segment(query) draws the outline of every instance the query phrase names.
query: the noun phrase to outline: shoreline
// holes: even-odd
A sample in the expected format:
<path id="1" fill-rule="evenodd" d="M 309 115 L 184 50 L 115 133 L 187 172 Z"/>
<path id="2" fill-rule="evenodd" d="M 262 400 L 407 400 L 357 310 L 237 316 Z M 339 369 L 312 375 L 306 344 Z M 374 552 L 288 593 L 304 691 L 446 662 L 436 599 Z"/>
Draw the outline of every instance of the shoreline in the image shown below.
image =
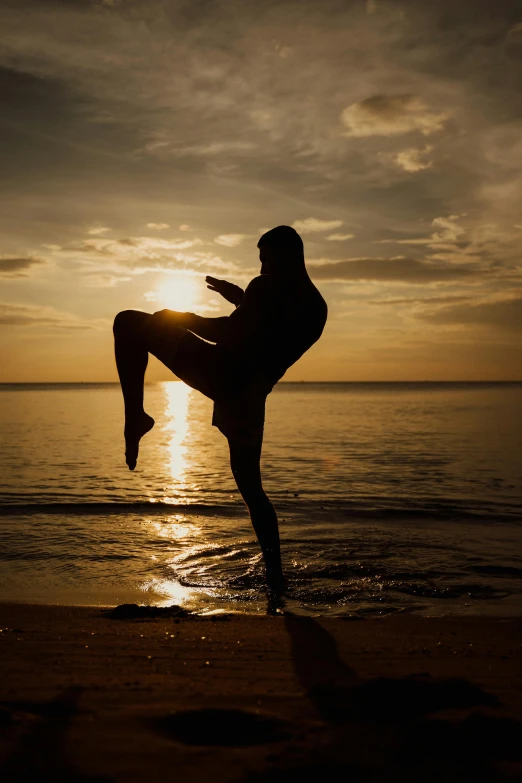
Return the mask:
<path id="1" fill-rule="evenodd" d="M 135 607 L 157 613 L 158 618 L 163 612 L 167 618 L 172 607 L 182 610 L 188 616 L 183 619 L 197 620 L 242 618 L 261 618 L 288 615 L 312 619 L 319 622 L 325 620 L 335 622 L 376 622 L 398 616 L 424 619 L 436 622 L 452 622 L 467 621 L 481 623 L 520 622 L 522 629 L 522 613 L 518 603 L 512 607 L 506 604 L 502 605 L 504 612 L 488 613 L 489 602 L 467 606 L 445 606 L 444 611 L 432 606 L 394 608 L 383 608 L 367 611 L 354 609 L 350 614 L 336 614 L 297 605 L 277 607 L 275 611 L 269 611 L 266 597 L 259 597 L 258 601 L 240 602 L 236 603 L 215 599 L 215 604 L 202 611 L 196 599 L 179 604 L 169 603 L 166 596 L 158 594 L 158 602 L 145 603 L 142 590 L 136 590 L 134 595 L 127 596 L 126 600 L 119 603 L 106 599 L 94 600 L 90 603 L 67 602 L 47 598 L 41 601 L 29 601 L 24 598 L 7 598 L 0 601 L 0 619 L 3 608 L 17 606 L 23 609 L 30 607 L 35 610 L 40 609 L 80 610 L 109 612 L 121 606 L 128 607 Z M 138 620 L 140 616 L 130 616 L 122 619 Z"/>
<path id="2" fill-rule="evenodd" d="M 232 615 L 181 616 L 176 614 L 113 620 L 102 608 L 12 603 L 0 603 L 0 692 L 0 769 L 3 781 L 49 778 L 77 781 L 152 780 L 172 774 L 173 764 L 186 781 L 199 781 L 210 774 L 213 780 L 301 780 L 306 770 L 329 776 L 341 775 L 354 780 L 516 780 L 522 771 L 522 618 L 430 617 L 401 612 L 370 620 L 284 614 L 280 616 Z"/>

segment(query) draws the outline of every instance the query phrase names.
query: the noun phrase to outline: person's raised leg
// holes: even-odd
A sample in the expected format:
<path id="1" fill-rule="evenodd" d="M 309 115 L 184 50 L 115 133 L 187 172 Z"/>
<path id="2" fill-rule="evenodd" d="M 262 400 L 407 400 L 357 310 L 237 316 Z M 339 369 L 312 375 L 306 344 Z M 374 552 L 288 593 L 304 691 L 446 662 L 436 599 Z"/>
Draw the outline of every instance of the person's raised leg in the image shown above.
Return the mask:
<path id="1" fill-rule="evenodd" d="M 281 593 L 284 588 L 284 578 L 282 569 L 277 515 L 270 501 L 263 488 L 260 469 L 261 443 L 257 446 L 247 445 L 229 438 L 230 460 L 231 466 L 235 481 L 249 511 L 253 527 L 261 547 L 266 569 L 267 586 L 270 590 Z"/>
<path id="2" fill-rule="evenodd" d="M 148 361 L 148 350 L 144 337 L 146 327 L 152 316 L 144 312 L 128 310 L 118 313 L 115 319 L 113 329 L 115 341 L 115 358 L 124 400 L 125 416 L 125 426 L 124 430 L 126 462 L 130 470 L 134 470 L 137 460 L 140 440 L 154 425 L 154 419 L 144 411 L 144 379 Z"/>
<path id="3" fill-rule="evenodd" d="M 163 309 L 152 315 L 136 310 L 124 310 L 114 318 L 114 337 L 116 360 L 125 406 L 125 439 L 127 464 L 131 470 L 135 469 L 140 440 L 154 425 L 154 419 L 143 410 L 143 387 L 149 352 L 156 357 L 172 372 L 191 386 L 200 389 L 197 384 L 193 384 L 187 375 L 185 368 L 179 366 L 178 347 L 182 339 L 190 334 L 177 320 L 177 316 L 185 314 Z M 194 359 L 195 363 L 201 363 L 205 357 L 196 351 Z M 194 336 L 198 343 L 208 347 L 207 343 Z"/>

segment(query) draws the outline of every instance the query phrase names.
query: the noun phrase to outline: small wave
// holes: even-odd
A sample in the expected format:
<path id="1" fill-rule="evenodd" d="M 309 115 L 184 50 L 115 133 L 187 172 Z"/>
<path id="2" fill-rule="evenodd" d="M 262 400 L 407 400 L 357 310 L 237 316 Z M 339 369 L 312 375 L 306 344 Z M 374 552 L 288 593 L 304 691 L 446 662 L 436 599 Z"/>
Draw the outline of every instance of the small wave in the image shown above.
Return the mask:
<path id="1" fill-rule="evenodd" d="M 485 565 L 481 566 L 477 566 L 469 567 L 468 570 L 474 573 L 487 576 L 498 576 L 518 579 L 522 579 L 522 568 L 508 566 L 494 565 Z"/>
<path id="2" fill-rule="evenodd" d="M 186 513 L 207 515 L 236 516 L 240 513 L 245 514 L 241 506 L 228 504 L 207 504 L 203 503 L 185 504 L 178 504 L 158 502 L 92 502 L 90 503 L 43 503 L 21 504 L 0 504 L 0 517 L 35 515 L 51 515 L 56 516 L 79 515 L 104 515 L 145 514 L 150 515 L 170 513 Z"/>
<path id="3" fill-rule="evenodd" d="M 131 553 L 127 554 L 119 554 L 105 552 L 103 555 L 91 554 L 87 552 L 78 553 L 70 552 L 63 553 L 40 551 L 11 551 L 0 552 L 0 561 L 43 562 L 60 563 L 58 562 L 71 563 L 91 563 L 128 561 L 132 560 L 137 561 L 141 560 L 140 555 Z"/>
<path id="4" fill-rule="evenodd" d="M 433 521 L 483 524 L 500 523 L 519 525 L 522 521 L 522 516 L 517 505 L 484 504 L 475 508 L 470 504 L 431 500 L 424 503 L 419 499 L 398 505 L 396 498 L 389 498 L 389 505 L 384 498 L 366 500 L 360 503 L 338 500 L 328 501 L 299 498 L 295 500 L 281 499 L 274 493 L 273 497 L 281 521 L 298 520 L 300 525 L 317 525 L 322 519 L 329 524 L 338 520 L 343 522 L 350 521 L 402 522 Z M 227 517 L 246 517 L 246 508 L 240 503 L 214 502 L 177 503 L 156 501 L 108 501 L 78 502 L 12 502 L 2 503 L 0 495 L 0 517 L 36 515 L 105 515 L 182 513 L 199 515 Z"/>
<path id="5" fill-rule="evenodd" d="M 356 561 L 328 562 L 332 552 L 325 551 L 322 562 L 311 563 L 306 556 L 286 571 L 289 582 L 287 597 L 301 607 L 313 607 L 332 613 L 357 610 L 372 603 L 388 612 L 392 606 L 405 607 L 448 604 L 464 606 L 470 602 L 495 602 L 519 593 L 517 585 L 509 577 L 518 575 L 518 570 L 507 566 L 497 572 L 489 574 L 487 565 L 484 581 L 471 577 L 463 560 L 446 570 L 419 567 L 410 569 L 391 568 L 380 561 L 379 553 L 375 552 L 373 564 Z M 251 542 L 244 541 L 237 547 L 214 546 L 192 552 L 187 556 L 179 556 L 170 562 L 172 572 L 182 585 L 220 596 L 223 601 L 250 602 L 258 600 L 264 589 L 264 573 L 259 556 L 251 557 Z"/>
<path id="6" fill-rule="evenodd" d="M 431 602 L 447 601 L 460 603 L 462 600 L 479 601 L 500 600 L 510 595 L 510 591 L 503 586 L 464 583 L 460 584 L 444 584 L 436 585 L 427 581 L 406 581 L 363 579 L 342 583 L 333 583 L 319 580 L 314 582 L 298 580 L 290 584 L 288 595 L 303 604 L 337 606 L 364 601 L 388 604 L 401 596 L 409 596 L 413 598 Z"/>
<path id="7" fill-rule="evenodd" d="M 485 600 L 505 598 L 511 593 L 507 590 L 489 585 L 472 584 L 446 585 L 435 586 L 428 584 L 404 583 L 392 583 L 387 585 L 387 590 L 394 590 L 414 596 L 424 598 L 454 600 L 464 598 L 468 598 L 474 600 Z"/>

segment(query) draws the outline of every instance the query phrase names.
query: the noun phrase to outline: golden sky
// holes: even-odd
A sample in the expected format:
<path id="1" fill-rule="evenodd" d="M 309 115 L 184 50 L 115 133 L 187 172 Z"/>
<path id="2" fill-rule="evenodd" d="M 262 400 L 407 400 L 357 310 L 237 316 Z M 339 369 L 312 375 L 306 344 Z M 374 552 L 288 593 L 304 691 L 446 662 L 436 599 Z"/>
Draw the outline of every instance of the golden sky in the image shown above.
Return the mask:
<path id="1" fill-rule="evenodd" d="M 244 285 L 259 272 L 256 244 L 262 231 L 279 224 L 292 225 L 302 234 L 310 273 L 329 304 L 330 317 L 323 338 L 285 377 L 290 380 L 521 379 L 522 371 L 522 11 L 519 0 L 445 0 L 441 2 L 362 0 L 4 0 L 0 6 L 0 145 L 2 186 L 0 190 L 0 381 L 116 381 L 110 326 L 115 313 L 125 308 L 190 310 L 211 316 L 226 314 L 231 308 L 203 285 L 207 273 Z M 167 379 L 170 373 L 152 361 L 148 380 Z"/>

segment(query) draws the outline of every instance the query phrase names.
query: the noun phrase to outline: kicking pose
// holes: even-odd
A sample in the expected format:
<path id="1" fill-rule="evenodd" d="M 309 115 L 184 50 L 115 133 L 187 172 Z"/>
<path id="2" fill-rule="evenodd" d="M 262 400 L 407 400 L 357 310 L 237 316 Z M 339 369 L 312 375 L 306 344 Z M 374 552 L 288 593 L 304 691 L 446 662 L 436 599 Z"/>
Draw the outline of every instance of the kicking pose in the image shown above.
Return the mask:
<path id="1" fill-rule="evenodd" d="M 286 226 L 280 226 L 265 233 L 258 242 L 261 273 L 250 282 L 245 291 L 231 283 L 210 277 L 205 278 L 209 288 L 219 293 L 237 308 L 230 316 L 214 318 L 167 310 L 151 314 L 130 310 L 119 312 L 114 321 L 115 357 L 125 404 L 125 429 L 126 461 L 130 471 L 136 467 L 140 440 L 154 425 L 154 420 L 143 410 L 144 380 L 149 353 L 153 354 L 179 378 L 214 401 L 213 423 L 228 439 L 232 473 L 248 509 L 264 558 L 268 587 L 276 591 L 282 590 L 283 583 L 277 515 L 262 486 L 260 467 L 266 397 L 280 378 L 321 335 L 327 318 L 327 305 L 307 274 L 302 240 L 295 230 Z"/>

